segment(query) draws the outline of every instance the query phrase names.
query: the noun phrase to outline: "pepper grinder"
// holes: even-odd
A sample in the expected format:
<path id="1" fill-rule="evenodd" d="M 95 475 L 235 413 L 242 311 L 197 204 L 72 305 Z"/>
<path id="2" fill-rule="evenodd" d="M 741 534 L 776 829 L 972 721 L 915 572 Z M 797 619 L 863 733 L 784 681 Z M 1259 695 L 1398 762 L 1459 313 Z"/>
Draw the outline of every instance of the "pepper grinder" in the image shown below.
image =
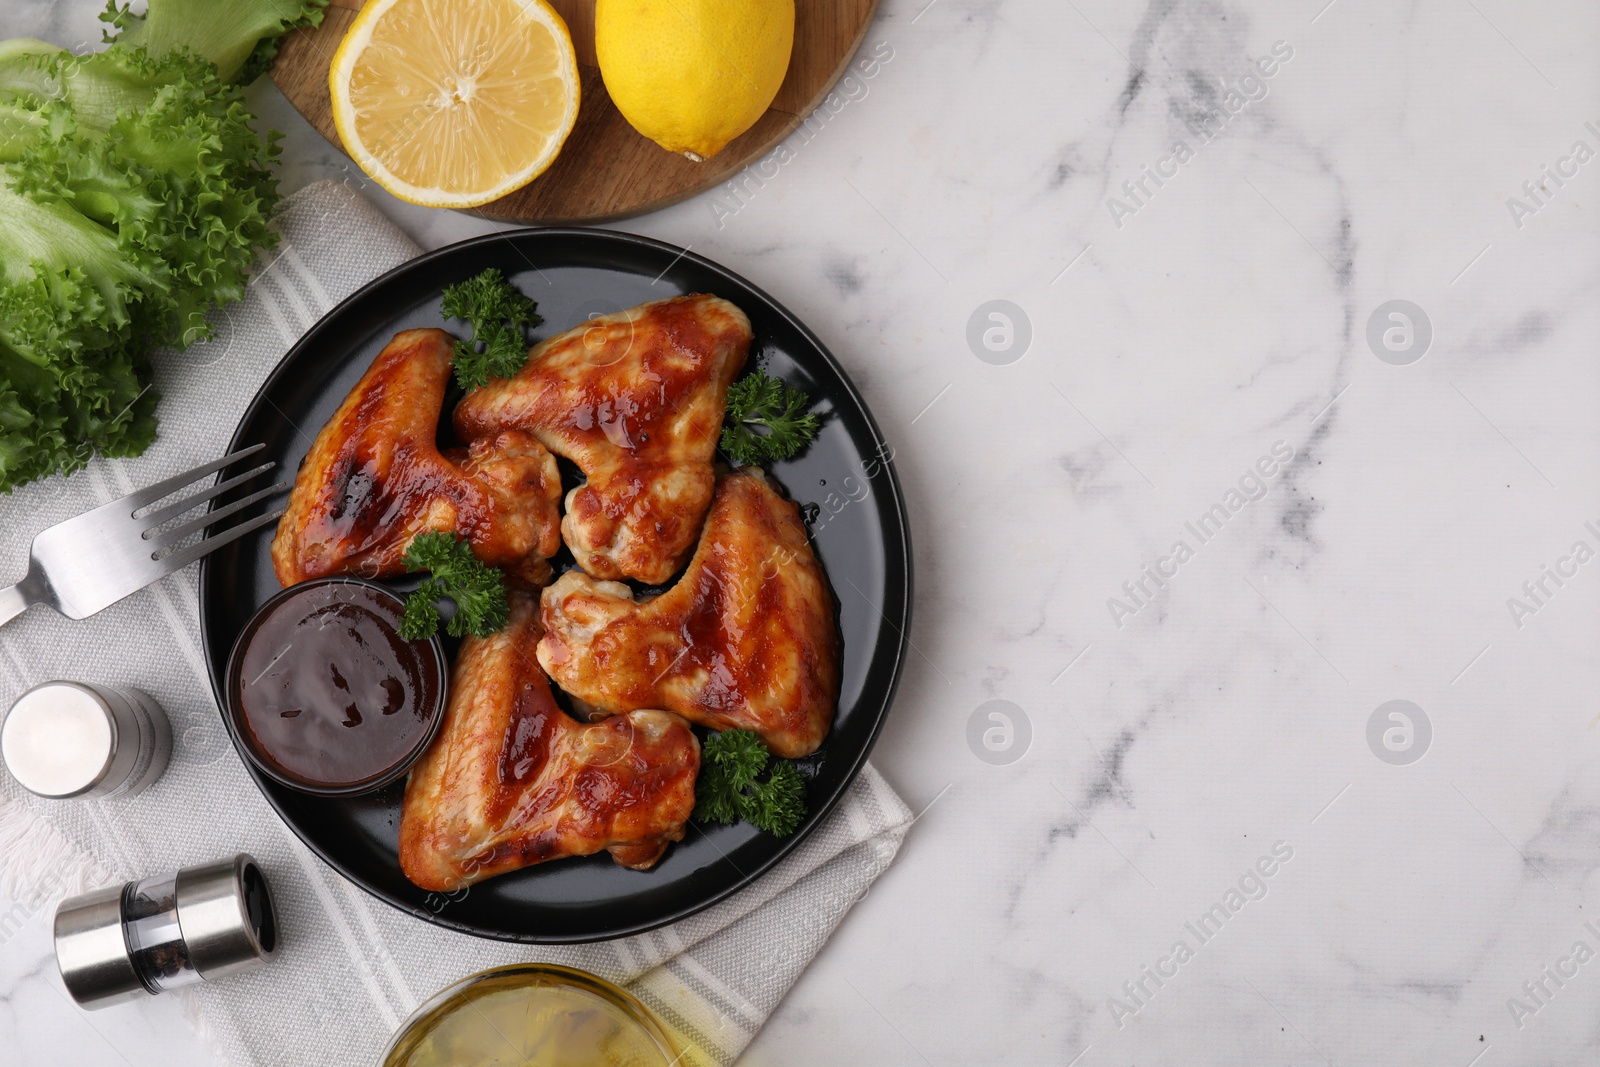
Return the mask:
<path id="1" fill-rule="evenodd" d="M 54 920 L 55 954 L 64 985 L 78 1005 L 91 1010 L 238 973 L 271 960 L 277 947 L 277 925 L 268 884 L 254 858 L 242 853 L 230 859 L 109 887 L 63 901 Z"/>

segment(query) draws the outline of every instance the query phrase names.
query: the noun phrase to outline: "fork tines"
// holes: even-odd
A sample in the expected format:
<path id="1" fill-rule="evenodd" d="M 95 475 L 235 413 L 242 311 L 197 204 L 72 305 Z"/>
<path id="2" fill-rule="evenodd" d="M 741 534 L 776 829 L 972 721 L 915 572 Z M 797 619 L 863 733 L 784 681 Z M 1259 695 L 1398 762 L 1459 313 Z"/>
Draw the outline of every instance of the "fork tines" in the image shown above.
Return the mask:
<path id="1" fill-rule="evenodd" d="M 131 517 L 143 526 L 141 537 L 150 544 L 152 558 L 175 570 L 279 518 L 285 507 L 280 505 L 186 546 L 182 542 L 288 487 L 282 480 L 198 515 L 178 525 L 163 529 L 167 524 L 276 468 L 276 461 L 268 461 L 158 508 L 163 500 L 205 478 L 261 451 L 266 446 L 256 444 L 151 486 L 127 498 L 134 506 Z"/>

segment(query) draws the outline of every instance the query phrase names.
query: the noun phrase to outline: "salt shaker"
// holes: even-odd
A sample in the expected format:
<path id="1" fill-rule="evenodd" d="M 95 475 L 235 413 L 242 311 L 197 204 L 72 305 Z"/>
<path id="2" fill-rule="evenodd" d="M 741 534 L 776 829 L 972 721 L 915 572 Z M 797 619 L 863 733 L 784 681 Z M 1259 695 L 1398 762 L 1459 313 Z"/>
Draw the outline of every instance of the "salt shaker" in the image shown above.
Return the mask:
<path id="1" fill-rule="evenodd" d="M 48 798 L 134 796 L 153 783 L 165 769 L 171 752 L 171 730 L 164 712 L 152 698 L 137 690 L 58 680 L 36 686 L 19 696 L 0 726 L 0 758 L 17 782 L 37 796 Z"/>

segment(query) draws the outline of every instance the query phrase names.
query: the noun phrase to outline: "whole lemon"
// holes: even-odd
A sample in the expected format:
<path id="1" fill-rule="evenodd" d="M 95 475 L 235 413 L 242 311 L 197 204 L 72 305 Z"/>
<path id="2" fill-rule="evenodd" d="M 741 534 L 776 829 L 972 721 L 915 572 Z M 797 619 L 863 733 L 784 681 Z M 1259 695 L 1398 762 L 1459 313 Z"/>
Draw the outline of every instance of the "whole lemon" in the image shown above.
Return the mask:
<path id="1" fill-rule="evenodd" d="M 702 162 L 753 125 L 773 101 L 789 66 L 794 34 L 794 0 L 596 0 L 595 37 L 598 62 L 609 95 L 624 117 L 642 134 L 667 149 Z"/>

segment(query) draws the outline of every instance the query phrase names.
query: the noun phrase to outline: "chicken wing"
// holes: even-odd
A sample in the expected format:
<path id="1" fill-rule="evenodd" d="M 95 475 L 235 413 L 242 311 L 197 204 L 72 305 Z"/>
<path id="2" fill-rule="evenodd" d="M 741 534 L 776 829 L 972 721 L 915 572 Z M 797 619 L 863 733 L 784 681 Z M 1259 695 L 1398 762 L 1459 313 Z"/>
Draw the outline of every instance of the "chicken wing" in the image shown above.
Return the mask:
<path id="1" fill-rule="evenodd" d="M 810 545 L 796 505 L 781 495 L 757 468 L 747 468 L 721 477 L 697 551 L 680 581 L 660 595 L 640 603 L 622 583 L 596 581 L 577 571 L 569 571 L 542 593 L 543 636 L 536 651 L 541 665 L 562 688 L 604 713 L 639 707 L 664 708 L 713 729 L 742 728 L 756 731 L 775 754 L 790 758 L 815 752 L 829 729 L 839 691 L 839 639 L 828 584 Z"/>
<path id="2" fill-rule="evenodd" d="M 562 533 L 582 569 L 602 580 L 626 577 L 657 585 L 670 579 L 692 550 L 714 488 L 713 458 L 723 419 L 729 385 L 743 367 L 752 335 L 748 317 L 734 305 L 714 296 L 692 295 L 659 301 L 595 319 L 536 345 L 523 369 L 511 379 L 493 381 L 467 395 L 454 411 L 454 426 L 463 441 L 512 429 L 534 434 L 548 449 L 577 463 L 587 480 L 568 494 Z"/>
<path id="3" fill-rule="evenodd" d="M 404 573 L 404 554 L 414 536 L 428 530 L 453 530 L 470 538 L 475 555 L 485 562 L 503 567 L 535 586 L 549 579 L 548 557 L 559 551 L 560 478 L 553 455 L 533 437 L 514 429 L 479 437 L 467 448 L 439 452 L 436 436 L 450 369 L 453 338 L 440 329 L 402 331 L 387 345 L 319 434 L 298 473 L 287 509 L 270 547 L 276 575 L 283 586 L 330 574 L 355 573 L 372 579 Z"/>
<path id="4" fill-rule="evenodd" d="M 438 738 L 411 771 L 403 799 L 399 854 L 402 871 L 420 888 L 448 892 L 531 864 L 608 850 L 619 865 L 642 870 L 655 865 L 671 842 L 680 840 L 692 811 L 700 756 L 698 742 L 685 720 L 663 711 L 639 710 L 592 724 L 577 723 L 555 704 L 548 679 L 531 653 L 540 633 L 536 601 L 526 594 L 512 593 L 508 626 L 490 638 L 465 638 L 456 664 L 449 703 Z"/>

